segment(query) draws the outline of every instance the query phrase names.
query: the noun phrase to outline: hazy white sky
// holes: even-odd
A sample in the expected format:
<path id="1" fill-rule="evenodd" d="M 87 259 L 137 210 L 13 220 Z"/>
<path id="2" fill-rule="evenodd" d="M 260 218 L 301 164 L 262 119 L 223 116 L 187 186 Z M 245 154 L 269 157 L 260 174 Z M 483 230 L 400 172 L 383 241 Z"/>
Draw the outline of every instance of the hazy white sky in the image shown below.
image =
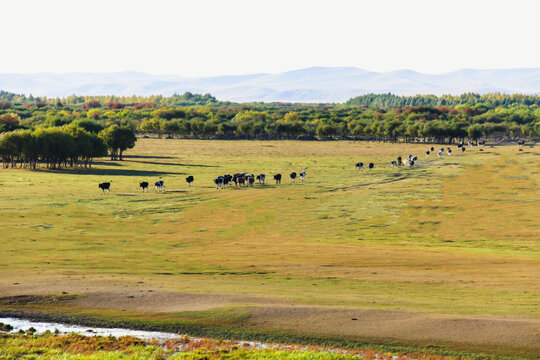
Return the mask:
<path id="1" fill-rule="evenodd" d="M 143 0 L 14 0 L 0 2 L 0 29 L 2 36 L 0 51 L 0 73 L 65 72 L 108 72 L 132 70 L 156 74 L 177 74 L 187 76 L 203 76 L 265 72 L 275 73 L 311 66 L 353 66 L 374 71 L 409 69 L 430 73 L 441 73 L 463 68 L 499 68 L 540 67 L 540 0 L 489 1 L 479 0 L 330 0 L 326 1 L 304 0 Z"/>

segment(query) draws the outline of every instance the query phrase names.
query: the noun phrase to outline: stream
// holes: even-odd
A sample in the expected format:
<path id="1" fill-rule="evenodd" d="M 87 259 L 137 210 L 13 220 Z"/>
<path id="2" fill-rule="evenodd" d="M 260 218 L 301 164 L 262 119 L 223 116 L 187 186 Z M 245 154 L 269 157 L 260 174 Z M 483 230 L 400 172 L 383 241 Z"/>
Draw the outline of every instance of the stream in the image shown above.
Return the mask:
<path id="1" fill-rule="evenodd" d="M 169 339 L 182 337 L 182 335 L 171 333 L 151 331 L 134 330 L 118 328 L 101 328 L 73 325 L 68 325 L 59 323 L 39 322 L 9 317 L 7 318 L 0 318 L 0 323 L 8 324 L 12 326 L 13 328 L 12 332 L 18 332 L 20 329 L 26 331 L 32 327 L 36 329 L 36 333 L 40 334 L 46 331 L 50 331 L 54 333 L 57 329 L 62 334 L 74 333 L 87 336 L 112 336 L 117 337 L 126 336 L 130 336 L 145 340 L 155 339 L 159 341 L 164 341 Z"/>
<path id="2" fill-rule="evenodd" d="M 54 333 L 57 331 L 61 334 L 67 334 L 74 333 L 87 336 L 112 336 L 116 337 L 129 336 L 144 340 L 155 340 L 163 342 L 169 339 L 182 338 L 188 335 L 172 333 L 152 331 L 134 330 L 119 328 L 103 328 L 73 325 L 49 322 L 41 322 L 15 318 L 7 317 L 0 317 L 0 323 L 12 325 L 13 329 L 10 333 L 15 333 L 20 330 L 27 331 L 31 328 L 35 329 L 37 334 L 41 334 L 47 331 Z M 272 344 L 254 341 L 241 341 L 232 341 L 231 343 L 238 346 L 247 346 L 258 349 L 270 348 L 283 350 L 292 349 L 291 345 Z M 341 352 L 340 349 L 326 349 L 326 351 L 335 352 Z M 198 341 L 203 340 L 203 338 L 189 337 L 193 341 Z M 308 346 L 301 346 L 296 350 L 307 350 Z M 182 351 L 182 344 L 175 350 Z M 392 360 L 398 357 L 392 356 Z M 412 357 L 408 359 L 414 360 Z"/>

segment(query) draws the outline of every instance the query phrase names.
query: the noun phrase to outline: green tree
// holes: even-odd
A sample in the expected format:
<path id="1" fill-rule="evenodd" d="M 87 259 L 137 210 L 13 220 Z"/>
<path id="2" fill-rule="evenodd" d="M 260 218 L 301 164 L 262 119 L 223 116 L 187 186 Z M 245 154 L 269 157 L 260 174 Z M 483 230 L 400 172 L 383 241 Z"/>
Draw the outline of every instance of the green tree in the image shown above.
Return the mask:
<path id="1" fill-rule="evenodd" d="M 117 158 L 122 161 L 123 152 L 128 149 L 134 147 L 137 139 L 133 131 L 130 127 L 114 125 L 107 128 L 100 132 L 100 136 L 104 139 L 108 147 L 110 154 L 111 160 L 116 160 Z"/>
<path id="2" fill-rule="evenodd" d="M 88 119 L 81 119 L 79 120 L 74 122 L 75 125 L 85 130 L 90 133 L 97 134 L 103 130 L 104 128 L 105 127 L 101 124 L 95 121 Z"/>

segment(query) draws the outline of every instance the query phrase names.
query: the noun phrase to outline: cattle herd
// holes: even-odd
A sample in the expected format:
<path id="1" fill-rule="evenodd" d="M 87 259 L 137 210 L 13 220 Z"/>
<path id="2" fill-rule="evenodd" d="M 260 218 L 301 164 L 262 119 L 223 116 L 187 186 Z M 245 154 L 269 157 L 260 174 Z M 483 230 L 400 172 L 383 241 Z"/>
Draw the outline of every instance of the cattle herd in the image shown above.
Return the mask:
<path id="1" fill-rule="evenodd" d="M 217 189 L 223 189 L 234 184 L 235 187 L 253 187 L 256 181 L 263 186 L 266 180 L 266 175 L 262 173 L 255 176 L 255 174 L 237 173 L 233 175 L 227 174 L 218 176 L 213 181 Z M 413 167 L 418 162 L 418 157 L 413 155 L 408 155 L 405 160 L 399 155 L 396 160 L 391 160 L 390 167 L 403 166 Z M 299 173 L 293 172 L 289 174 L 290 182 L 295 184 L 297 177 L 303 182 L 306 176 L 306 170 Z M 105 182 L 98 185 L 102 194 L 110 193 L 111 182 Z M 442 157 L 445 153 L 450 156 L 453 150 L 449 147 L 441 147 L 437 153 L 438 157 Z M 159 180 L 154 183 L 155 192 L 163 192 L 165 188 L 163 180 Z M 139 185 L 142 192 L 148 192 L 149 183 L 143 180 Z M 281 184 L 282 174 L 279 173 L 272 176 L 276 184 Z M 477 141 L 475 145 L 472 141 L 468 141 L 468 146 L 477 145 L 479 148 L 485 145 L 485 141 Z M 188 186 L 192 186 L 195 178 L 191 175 L 185 178 Z M 433 146 L 424 152 L 427 158 L 436 151 Z M 362 161 L 355 164 L 356 170 L 364 170 L 364 164 Z M 465 152 L 464 142 L 460 142 L 457 146 L 458 151 Z M 367 164 L 367 168 L 371 170 L 375 167 L 375 163 L 371 162 Z M 523 147 L 525 141 L 518 141 L 519 148 Z"/>
<path id="2" fill-rule="evenodd" d="M 253 187 L 256 181 L 260 184 L 264 186 L 266 179 L 266 175 L 262 173 L 255 176 L 254 174 L 238 173 L 232 175 L 228 174 L 215 178 L 214 182 L 216 186 L 216 189 L 222 189 L 234 184 L 235 187 Z M 289 176 L 291 180 L 291 184 L 295 182 L 297 177 L 299 177 L 303 183 L 307 173 L 303 171 L 298 174 L 295 172 L 290 173 Z M 281 184 L 282 174 L 274 174 L 273 178 L 276 184 Z"/>
<path id="3" fill-rule="evenodd" d="M 237 173 L 233 175 L 228 174 L 216 177 L 213 181 L 216 186 L 216 189 L 222 189 L 227 187 L 234 183 L 235 187 L 253 187 L 256 181 L 263 186 L 266 180 L 266 175 L 262 173 L 256 176 L 252 174 L 241 173 Z M 303 182 L 306 176 L 306 171 L 302 171 L 298 174 L 295 172 L 288 174 L 293 184 L 298 177 Z M 105 182 L 98 185 L 102 194 L 106 194 L 110 193 L 111 182 Z M 163 192 L 165 188 L 164 180 L 160 179 L 154 183 L 155 192 Z M 144 181 L 139 183 L 139 186 L 142 192 L 148 192 L 149 182 Z M 276 184 L 281 184 L 282 174 L 274 174 L 273 178 Z M 192 186 L 195 177 L 191 175 L 185 178 L 187 185 Z"/>
<path id="4" fill-rule="evenodd" d="M 400 166 L 404 165 L 405 166 L 412 167 L 418 162 L 418 157 L 413 155 L 409 155 L 405 160 L 399 155 L 396 160 L 391 160 L 390 167 Z M 448 155 L 452 155 L 452 150 L 450 147 L 444 148 L 443 146 L 438 152 L 438 156 L 442 157 L 446 151 Z M 357 170 L 364 170 L 364 162 L 358 162 L 355 166 Z M 465 152 L 465 147 L 462 141 L 457 145 L 458 151 Z M 427 158 L 436 150 L 432 147 L 424 152 Z M 371 162 L 367 166 L 371 171 L 376 165 Z M 482 147 L 485 143 L 483 141 L 478 141 L 477 145 Z M 468 146 L 472 146 L 472 142 L 469 142 Z M 521 147 L 523 145 L 518 143 Z"/>

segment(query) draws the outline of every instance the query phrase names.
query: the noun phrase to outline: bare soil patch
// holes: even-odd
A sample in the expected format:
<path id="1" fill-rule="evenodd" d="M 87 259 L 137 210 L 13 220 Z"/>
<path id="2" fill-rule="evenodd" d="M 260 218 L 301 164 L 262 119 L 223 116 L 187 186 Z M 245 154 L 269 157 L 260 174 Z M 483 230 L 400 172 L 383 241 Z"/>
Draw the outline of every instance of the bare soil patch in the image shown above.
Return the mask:
<path id="1" fill-rule="evenodd" d="M 61 304 L 84 309 L 123 310 L 147 313 L 163 313 L 187 311 L 201 311 L 224 307 L 232 307 L 251 316 L 240 326 L 253 330 L 273 330 L 286 331 L 304 335 L 326 336 L 380 342 L 412 343 L 416 344 L 448 346 L 466 349 L 526 349 L 540 352 L 540 320 L 506 316 L 477 316 L 438 314 L 404 311 L 299 305 L 281 298 L 235 294 L 202 294 L 149 289 L 141 284 L 140 287 L 133 285 L 124 290 L 104 286 L 98 291 L 90 292 L 78 297 L 65 296 Z M 7 294 L 6 287 L 2 289 L 3 300 L 25 304 L 32 303 L 32 299 L 42 300 L 44 296 L 35 296 L 30 293 L 43 294 L 47 291 L 60 289 L 26 283 L 20 291 L 26 295 Z M 75 292 L 81 288 L 74 283 L 64 282 L 61 288 Z"/>
<path id="2" fill-rule="evenodd" d="M 540 320 L 508 317 L 496 317 L 453 315 L 369 309 L 290 306 L 259 306 L 250 309 L 249 326 L 254 328 L 279 329 L 286 329 L 303 334 L 332 336 L 428 344 L 457 345 L 461 347 L 502 348 L 527 348 L 540 350 Z"/>

